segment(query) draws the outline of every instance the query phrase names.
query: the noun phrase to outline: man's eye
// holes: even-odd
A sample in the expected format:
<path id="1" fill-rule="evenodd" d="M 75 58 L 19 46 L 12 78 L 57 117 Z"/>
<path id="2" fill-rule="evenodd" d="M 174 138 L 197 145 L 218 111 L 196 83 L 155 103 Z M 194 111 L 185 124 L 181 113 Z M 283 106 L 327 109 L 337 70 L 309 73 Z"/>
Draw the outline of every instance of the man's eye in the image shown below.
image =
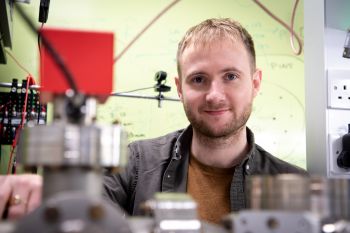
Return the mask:
<path id="1" fill-rule="evenodd" d="M 237 75 L 232 73 L 228 73 L 227 75 L 226 73 L 226 79 L 230 81 L 235 80 L 237 77 Z"/>
<path id="2" fill-rule="evenodd" d="M 204 79 L 203 77 L 199 76 L 195 77 L 192 79 L 192 82 L 197 83 L 202 83 Z"/>

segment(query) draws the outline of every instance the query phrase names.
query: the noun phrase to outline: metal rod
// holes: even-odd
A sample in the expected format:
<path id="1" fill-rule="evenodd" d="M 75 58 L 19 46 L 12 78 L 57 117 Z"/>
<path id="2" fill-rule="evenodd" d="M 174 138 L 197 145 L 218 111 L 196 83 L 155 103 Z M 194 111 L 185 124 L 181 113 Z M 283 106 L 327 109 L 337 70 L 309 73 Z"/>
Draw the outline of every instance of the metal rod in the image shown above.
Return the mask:
<path id="1" fill-rule="evenodd" d="M 138 95 L 125 93 L 111 93 L 111 96 L 124 97 L 134 98 L 149 99 L 159 100 L 176 101 L 180 101 L 180 99 L 168 97 L 160 96 L 159 95 L 155 96 Z M 12 87 L 12 83 L 2 82 L 0 82 L 0 87 L 10 88 Z M 31 85 L 30 84 L 29 89 L 38 90 L 42 87 L 38 85 Z M 23 86 L 20 84 L 18 84 L 18 88 L 20 88 Z"/>
<path id="2" fill-rule="evenodd" d="M 0 83 L 0 87 L 10 88 L 12 87 L 12 83 L 8 83 L 2 82 Z M 40 88 L 40 86 L 38 85 L 31 85 L 30 84 L 29 89 L 35 90 L 39 90 Z M 19 83 L 17 87 L 20 88 L 23 86 L 20 84 Z"/>
<path id="3" fill-rule="evenodd" d="M 156 96 L 152 96 L 138 95 L 123 93 L 111 93 L 111 96 L 126 97 L 133 98 L 150 99 L 159 100 L 176 101 L 180 101 L 179 99 L 175 98 L 166 97 L 162 96 L 163 97 Z"/>

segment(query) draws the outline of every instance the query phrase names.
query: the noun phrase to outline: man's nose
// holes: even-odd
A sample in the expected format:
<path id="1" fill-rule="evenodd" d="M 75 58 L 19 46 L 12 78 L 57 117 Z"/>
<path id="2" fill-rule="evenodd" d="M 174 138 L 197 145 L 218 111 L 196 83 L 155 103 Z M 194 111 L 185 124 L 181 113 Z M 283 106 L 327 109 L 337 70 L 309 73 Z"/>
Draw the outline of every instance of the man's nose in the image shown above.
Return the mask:
<path id="1" fill-rule="evenodd" d="M 211 83 L 206 95 L 206 101 L 209 103 L 218 103 L 222 102 L 225 98 L 225 90 L 223 84 L 219 82 L 215 81 L 211 82 Z"/>

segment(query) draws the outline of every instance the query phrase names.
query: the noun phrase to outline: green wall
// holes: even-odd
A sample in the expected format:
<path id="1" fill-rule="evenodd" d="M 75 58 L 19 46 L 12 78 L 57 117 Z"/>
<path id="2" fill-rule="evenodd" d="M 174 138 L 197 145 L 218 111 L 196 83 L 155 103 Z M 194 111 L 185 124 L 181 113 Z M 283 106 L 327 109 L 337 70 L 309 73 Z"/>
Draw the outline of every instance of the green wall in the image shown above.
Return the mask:
<path id="1" fill-rule="evenodd" d="M 255 132 L 257 143 L 278 157 L 306 168 L 305 147 L 304 91 L 304 56 L 295 56 L 292 52 L 289 39 L 289 32 L 260 9 L 252 0 L 218 0 L 214 1 L 182 0 L 161 17 L 130 49 L 115 65 L 114 76 L 114 91 L 118 92 L 153 86 L 155 73 L 161 69 L 168 73 L 168 85 L 172 85 L 172 91 L 165 95 L 169 97 L 177 97 L 176 90 L 173 79 L 176 75 L 176 65 L 175 56 L 178 42 L 188 28 L 207 18 L 216 17 L 231 17 L 241 22 L 250 32 L 255 40 L 257 55 L 257 64 L 263 71 L 263 80 L 262 89 L 255 103 L 253 113 L 248 125 Z M 48 22 L 44 27 L 57 27 L 75 29 L 111 31 L 115 33 L 115 56 L 119 53 L 138 32 L 158 13 L 172 1 L 168 0 L 130 0 L 126 1 L 118 0 L 59 0 L 51 2 Z M 180 128 L 186 127 L 188 123 L 183 112 L 182 105 L 176 102 L 163 102 L 162 108 L 158 108 L 157 102 L 153 100 L 132 99 L 117 97 L 111 97 L 106 104 L 100 106 L 98 117 L 101 122 L 111 122 L 118 119 L 130 133 L 130 140 L 155 137 Z M 12 52 L 38 80 L 38 51 L 36 37 L 30 32 L 15 12 L 13 27 L 13 47 Z M 289 23 L 294 1 L 262 0 L 263 3 L 283 20 Z M 12 78 L 24 79 L 27 75 L 17 67 L 12 60 L 8 57 L 8 65 L 0 65 L 0 82 L 10 82 Z M 295 20 L 295 31 L 303 37 L 303 0 L 299 4 Z M 32 0 L 29 5 L 25 5 L 25 9 L 37 23 L 39 8 L 39 0 Z M 137 94 L 156 96 L 153 89 L 145 91 L 141 91 Z M 4 160 L 1 166 L 3 171 L 4 164 Z"/>

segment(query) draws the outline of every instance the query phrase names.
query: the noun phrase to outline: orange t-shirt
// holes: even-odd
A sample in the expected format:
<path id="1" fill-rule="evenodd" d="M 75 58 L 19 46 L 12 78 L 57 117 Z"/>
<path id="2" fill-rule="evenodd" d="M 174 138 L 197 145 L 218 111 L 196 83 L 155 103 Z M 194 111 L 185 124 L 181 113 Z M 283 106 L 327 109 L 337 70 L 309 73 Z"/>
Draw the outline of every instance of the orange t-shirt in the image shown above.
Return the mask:
<path id="1" fill-rule="evenodd" d="M 187 193 L 191 195 L 198 205 L 198 210 L 199 218 L 208 222 L 215 223 L 219 223 L 222 218 L 223 217 L 231 212 L 230 203 L 230 189 L 234 171 L 234 167 L 232 168 L 217 168 L 208 166 L 198 161 L 195 157 L 191 155 L 190 157 L 188 174 L 187 187 Z"/>

